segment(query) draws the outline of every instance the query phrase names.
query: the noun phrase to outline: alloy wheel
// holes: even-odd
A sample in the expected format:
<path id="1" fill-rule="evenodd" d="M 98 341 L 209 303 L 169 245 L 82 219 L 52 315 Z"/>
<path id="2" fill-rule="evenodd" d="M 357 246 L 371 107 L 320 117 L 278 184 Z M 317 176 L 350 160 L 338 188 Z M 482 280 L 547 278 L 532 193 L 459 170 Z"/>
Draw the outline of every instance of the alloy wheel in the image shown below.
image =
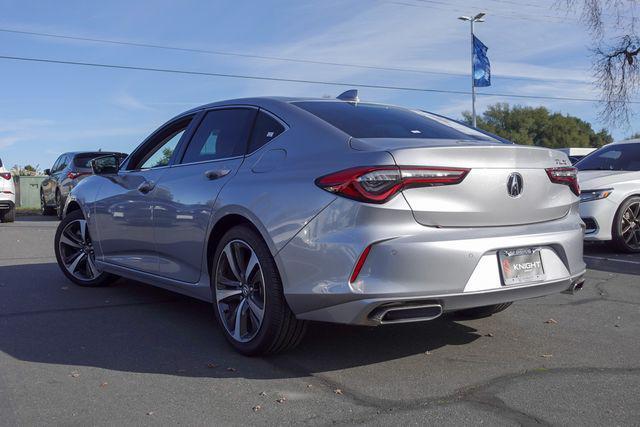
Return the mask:
<path id="1" fill-rule="evenodd" d="M 640 202 L 633 202 L 625 210 L 622 216 L 621 223 L 621 235 L 626 245 L 633 249 L 640 249 Z"/>
<path id="2" fill-rule="evenodd" d="M 245 242 L 241 240 L 232 240 L 224 247 L 218 259 L 215 277 L 215 295 L 218 312 L 227 331 L 237 342 L 248 342 L 256 336 L 263 322 L 265 307 L 265 289 L 263 271 L 257 256 L 253 249 Z"/>
<path id="3" fill-rule="evenodd" d="M 76 278 L 82 281 L 90 281 L 95 279 L 101 274 L 95 263 L 95 255 L 92 243 L 87 228 L 86 220 L 82 219 L 73 221 L 67 224 L 60 235 L 59 244 L 59 252 L 65 269 Z"/>

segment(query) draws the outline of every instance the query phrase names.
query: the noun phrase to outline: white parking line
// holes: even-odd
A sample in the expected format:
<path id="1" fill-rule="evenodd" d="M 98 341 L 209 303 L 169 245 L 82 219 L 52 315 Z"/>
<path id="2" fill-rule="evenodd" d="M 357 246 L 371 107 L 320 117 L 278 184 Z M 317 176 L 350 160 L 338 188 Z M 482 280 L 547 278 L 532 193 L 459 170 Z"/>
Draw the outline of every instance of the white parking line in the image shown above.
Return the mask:
<path id="1" fill-rule="evenodd" d="M 627 260 L 603 257 L 591 256 L 583 256 L 583 258 L 588 259 L 611 261 L 625 263 L 631 264 L 640 265 L 640 261 Z"/>

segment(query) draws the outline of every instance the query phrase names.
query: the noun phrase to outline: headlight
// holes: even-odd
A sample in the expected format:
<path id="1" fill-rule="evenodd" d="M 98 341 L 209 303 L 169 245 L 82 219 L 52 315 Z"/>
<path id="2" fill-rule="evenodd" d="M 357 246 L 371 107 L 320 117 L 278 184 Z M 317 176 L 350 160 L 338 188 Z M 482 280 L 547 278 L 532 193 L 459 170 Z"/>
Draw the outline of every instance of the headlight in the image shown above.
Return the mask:
<path id="1" fill-rule="evenodd" d="M 613 189 L 600 189 L 598 190 L 583 190 L 580 196 L 581 202 L 585 202 L 597 200 L 607 198 L 613 191 Z"/>

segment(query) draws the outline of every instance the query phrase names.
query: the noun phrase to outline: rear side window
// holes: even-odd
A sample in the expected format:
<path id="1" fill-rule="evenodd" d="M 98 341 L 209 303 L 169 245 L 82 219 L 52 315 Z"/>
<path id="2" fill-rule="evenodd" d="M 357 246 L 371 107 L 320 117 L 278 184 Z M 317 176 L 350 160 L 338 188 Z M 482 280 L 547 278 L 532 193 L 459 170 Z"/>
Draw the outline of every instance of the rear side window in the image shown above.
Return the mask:
<path id="1" fill-rule="evenodd" d="M 221 159 L 239 156 L 244 154 L 251 127 L 256 111 L 252 109 L 245 109 L 238 108 L 234 109 L 216 110 L 208 112 L 200 124 L 187 148 L 181 163 L 189 163 Z"/>
<path id="2" fill-rule="evenodd" d="M 272 117 L 264 112 L 260 111 L 256 119 L 249 144 L 248 153 L 255 151 L 285 131 L 285 127 Z"/>
<path id="3" fill-rule="evenodd" d="M 76 155 L 73 161 L 74 166 L 80 168 L 91 168 L 91 162 L 94 158 L 107 155 L 112 153 L 95 152 L 97 153 L 88 153 Z"/>
<path id="4" fill-rule="evenodd" d="M 293 104 L 313 114 L 355 138 L 410 138 L 433 139 L 477 140 L 493 141 L 491 138 L 473 129 L 458 123 L 425 112 L 384 105 L 360 103 L 324 101 L 293 102 Z M 456 123 L 455 127 L 452 123 Z"/>

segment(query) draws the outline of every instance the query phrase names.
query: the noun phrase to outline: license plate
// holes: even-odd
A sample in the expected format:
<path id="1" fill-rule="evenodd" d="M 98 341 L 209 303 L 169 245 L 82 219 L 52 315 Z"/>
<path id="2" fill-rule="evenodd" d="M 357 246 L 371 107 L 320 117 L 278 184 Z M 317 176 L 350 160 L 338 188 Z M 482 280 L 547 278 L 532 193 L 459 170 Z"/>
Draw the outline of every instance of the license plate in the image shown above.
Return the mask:
<path id="1" fill-rule="evenodd" d="M 500 250 L 498 253 L 504 283 L 506 286 L 540 281 L 545 279 L 545 275 L 539 248 L 521 248 L 519 249 L 510 249 Z"/>

